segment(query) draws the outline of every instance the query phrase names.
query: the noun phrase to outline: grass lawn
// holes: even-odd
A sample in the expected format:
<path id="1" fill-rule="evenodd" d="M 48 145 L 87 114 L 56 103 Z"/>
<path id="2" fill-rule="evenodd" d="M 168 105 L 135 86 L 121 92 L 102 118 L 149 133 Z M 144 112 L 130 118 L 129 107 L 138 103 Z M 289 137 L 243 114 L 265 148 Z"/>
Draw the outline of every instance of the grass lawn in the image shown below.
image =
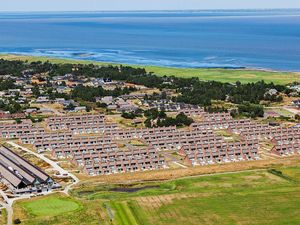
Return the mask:
<path id="1" fill-rule="evenodd" d="M 149 72 L 153 72 L 158 75 L 163 76 L 173 76 L 190 78 L 193 77 L 198 77 L 203 80 L 214 80 L 224 82 L 235 82 L 238 80 L 244 83 L 250 82 L 254 82 L 264 80 L 267 82 L 273 82 L 277 84 L 285 84 L 300 80 L 300 73 L 282 72 L 275 72 L 256 70 L 244 70 L 222 69 L 213 69 L 191 68 L 173 68 L 153 66 L 140 66 L 130 65 L 136 67 L 143 67 Z M 100 65 L 110 65 L 113 63 L 107 63 L 91 61 L 77 60 L 62 59 L 45 57 L 29 56 L 9 55 L 0 55 L 0 58 L 11 60 L 26 60 L 30 62 L 35 61 L 49 61 L 53 63 L 77 63 L 88 64 L 92 63 Z"/>
<path id="2" fill-rule="evenodd" d="M 46 198 L 42 198 L 34 201 L 30 201 L 22 203 L 22 206 L 29 212 L 33 215 L 38 216 L 54 216 L 76 210 L 80 208 L 80 206 L 78 203 L 67 198 L 59 197 L 53 195 Z"/>
<path id="3" fill-rule="evenodd" d="M 292 119 L 295 115 L 289 111 L 285 109 L 282 108 L 278 108 L 278 109 L 273 110 L 280 115 L 287 117 L 292 117 Z"/>

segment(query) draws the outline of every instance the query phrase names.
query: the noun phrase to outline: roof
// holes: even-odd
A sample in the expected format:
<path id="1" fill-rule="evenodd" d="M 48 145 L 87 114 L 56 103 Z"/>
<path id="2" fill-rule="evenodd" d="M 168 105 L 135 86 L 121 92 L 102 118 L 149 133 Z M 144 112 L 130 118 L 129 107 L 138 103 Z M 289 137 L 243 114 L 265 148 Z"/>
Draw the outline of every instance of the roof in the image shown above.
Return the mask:
<path id="1" fill-rule="evenodd" d="M 8 181 L 15 187 L 17 187 L 22 183 L 22 179 L 15 174 L 7 167 L 0 162 L 0 173 L 2 177 L 3 177 Z"/>
<path id="2" fill-rule="evenodd" d="M 25 171 L 21 173 L 29 173 L 25 176 L 29 178 L 31 176 L 32 176 L 41 181 L 44 182 L 48 180 L 49 176 L 41 170 L 24 159 L 18 155 L 7 148 L 2 146 L 1 148 L 0 146 L 0 159 L 4 160 L 4 157 L 3 157 L 5 154 L 5 158 L 10 160 L 9 161 L 7 160 L 5 161 L 8 162 L 10 161 L 10 166 L 14 168 L 15 167 L 17 168 L 18 166 L 18 170 L 23 171 Z M 34 180 L 29 180 L 32 181 Z"/>

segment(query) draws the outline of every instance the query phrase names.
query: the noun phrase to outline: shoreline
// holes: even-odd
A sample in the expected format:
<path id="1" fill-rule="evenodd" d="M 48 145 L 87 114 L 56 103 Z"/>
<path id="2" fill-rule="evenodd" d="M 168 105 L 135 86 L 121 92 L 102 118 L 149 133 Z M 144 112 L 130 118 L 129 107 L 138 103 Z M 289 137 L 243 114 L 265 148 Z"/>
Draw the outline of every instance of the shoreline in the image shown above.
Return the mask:
<path id="1" fill-rule="evenodd" d="M 129 66 L 136 68 L 145 68 L 146 71 L 150 73 L 151 72 L 159 76 L 172 76 L 186 78 L 192 78 L 196 77 L 201 80 L 208 81 L 217 81 L 227 83 L 234 83 L 237 81 L 244 83 L 250 83 L 259 81 L 263 80 L 268 83 L 281 84 L 288 84 L 300 80 L 300 72 L 282 71 L 260 68 L 251 68 L 247 67 L 241 68 L 193 68 L 171 67 L 144 65 L 128 64 L 108 62 L 103 62 L 92 60 L 75 59 L 55 57 L 43 56 L 26 55 L 18 54 L 12 54 L 0 53 L 0 59 L 13 60 L 18 60 L 31 62 L 36 61 L 41 61 L 43 62 L 48 61 L 52 63 L 62 64 L 62 63 L 85 64 L 93 64 L 101 66 L 113 65 L 116 66 L 120 65 Z"/>
<path id="2" fill-rule="evenodd" d="M 0 58 L 11 57 L 18 57 L 23 58 L 29 57 L 46 59 L 53 60 L 74 61 L 83 62 L 81 63 L 86 64 L 88 62 L 95 63 L 93 64 L 114 65 L 120 65 L 136 67 L 153 67 L 162 68 L 177 69 L 179 70 L 184 69 L 199 70 L 197 69 L 208 70 L 232 70 L 237 71 L 235 70 L 246 71 L 258 71 L 276 73 L 293 73 L 297 74 L 300 73 L 300 70 L 298 71 L 281 70 L 269 68 L 250 67 L 242 66 L 219 66 L 221 67 L 216 66 L 208 67 L 210 66 L 204 67 L 182 67 L 170 66 L 158 65 L 144 64 L 124 63 L 118 62 L 104 61 L 100 61 L 88 59 L 79 59 L 67 57 L 61 57 L 37 55 L 23 54 L 19 54 L 1 53 L 0 51 Z"/>

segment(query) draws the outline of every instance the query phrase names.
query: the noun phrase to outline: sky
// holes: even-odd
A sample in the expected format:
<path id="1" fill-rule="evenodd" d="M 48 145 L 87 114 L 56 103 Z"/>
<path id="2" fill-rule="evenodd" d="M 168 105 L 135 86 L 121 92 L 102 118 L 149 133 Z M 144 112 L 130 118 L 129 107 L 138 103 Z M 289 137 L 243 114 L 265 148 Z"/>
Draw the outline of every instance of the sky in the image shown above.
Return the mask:
<path id="1" fill-rule="evenodd" d="M 300 0 L 0 0 L 0 11 L 105 11 L 107 10 L 111 11 L 128 10 L 176 10 L 195 9 L 193 10 L 202 9 L 235 9 L 280 8 L 300 8 Z"/>

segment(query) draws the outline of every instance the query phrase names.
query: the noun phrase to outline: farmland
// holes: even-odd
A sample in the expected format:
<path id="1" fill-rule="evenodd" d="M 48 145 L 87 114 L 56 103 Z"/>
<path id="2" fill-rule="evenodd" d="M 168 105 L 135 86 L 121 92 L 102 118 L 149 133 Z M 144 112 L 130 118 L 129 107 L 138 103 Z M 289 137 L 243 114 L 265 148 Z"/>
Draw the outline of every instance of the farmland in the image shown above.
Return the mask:
<path id="1" fill-rule="evenodd" d="M 186 78 L 197 77 L 202 80 L 213 80 L 223 82 L 235 82 L 239 80 L 243 83 L 254 82 L 264 80 L 267 82 L 273 82 L 277 84 L 286 84 L 290 83 L 294 81 L 300 80 L 300 73 L 267 71 L 247 69 L 214 69 L 192 68 L 170 68 L 166 67 L 150 66 L 147 65 L 143 66 L 133 66 L 136 67 L 144 67 L 148 72 L 152 72 L 160 76 L 171 76 L 182 77 Z M 27 60 L 28 62 L 39 61 L 49 61 L 53 63 L 76 63 L 89 64 L 91 63 L 99 65 L 111 65 L 112 63 L 97 62 L 93 61 L 83 60 L 78 60 L 62 59 L 45 57 L 12 55 L 0 55 L 0 58 L 11 60 Z"/>
<path id="2" fill-rule="evenodd" d="M 139 224 L 181 224 L 271 224 L 299 224 L 300 182 L 300 166 L 286 167 L 277 166 L 273 169 L 260 170 L 182 178 L 169 181 L 157 182 L 137 182 L 122 184 L 112 184 L 94 183 L 94 186 L 84 182 L 73 190 L 70 198 L 57 194 L 44 197 L 34 201 L 30 200 L 19 201 L 14 207 L 16 217 L 21 220 L 23 224 L 97 224 Z M 56 213 L 55 204 L 61 205 L 55 199 L 74 202 L 69 206 L 69 202 L 64 212 Z M 52 205 L 47 211 L 46 217 L 42 208 L 47 207 L 48 203 Z M 76 209 L 73 205 L 74 203 L 79 205 Z"/>

